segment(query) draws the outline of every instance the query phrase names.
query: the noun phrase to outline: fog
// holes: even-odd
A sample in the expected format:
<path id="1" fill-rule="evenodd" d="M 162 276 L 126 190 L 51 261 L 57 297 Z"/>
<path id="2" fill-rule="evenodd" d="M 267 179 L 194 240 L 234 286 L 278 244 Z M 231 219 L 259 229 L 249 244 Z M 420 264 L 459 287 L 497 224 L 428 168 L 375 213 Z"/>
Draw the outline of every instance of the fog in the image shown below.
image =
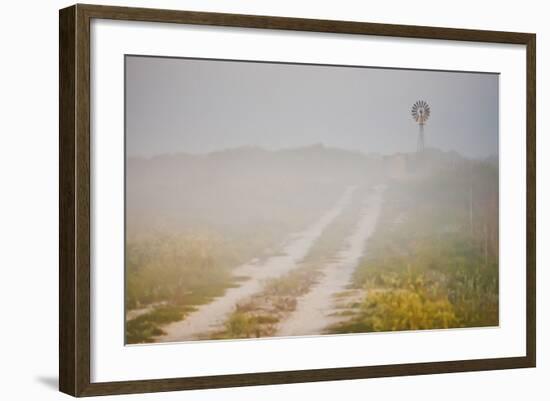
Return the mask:
<path id="1" fill-rule="evenodd" d="M 325 146 L 371 153 L 389 154 L 415 151 L 418 128 L 410 116 L 411 105 L 421 98 L 431 105 L 432 114 L 426 126 L 427 145 L 446 151 L 453 150 L 465 156 L 481 158 L 498 154 L 498 74 L 305 65 L 126 56 L 126 91 L 127 151 L 130 156 L 147 156 L 183 152 L 197 154 L 245 146 L 257 146 L 267 149 L 295 148 L 322 142 Z"/>
<path id="2" fill-rule="evenodd" d="M 183 341 L 489 326 L 498 326 L 498 75 L 487 74 L 176 59 L 126 56 L 126 254 L 126 343 Z M 430 104 L 432 113 L 425 127 L 427 149 L 416 152 L 418 126 L 411 117 L 411 105 L 421 98 Z"/>

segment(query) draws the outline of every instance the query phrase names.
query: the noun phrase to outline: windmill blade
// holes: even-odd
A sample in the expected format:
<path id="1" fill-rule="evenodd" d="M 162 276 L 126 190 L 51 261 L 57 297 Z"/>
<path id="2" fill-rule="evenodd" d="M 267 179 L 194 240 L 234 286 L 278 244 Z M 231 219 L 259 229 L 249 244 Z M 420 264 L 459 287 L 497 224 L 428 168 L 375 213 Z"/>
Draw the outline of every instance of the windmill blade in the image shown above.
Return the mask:
<path id="1" fill-rule="evenodd" d="M 429 104 L 424 100 L 418 100 L 411 106 L 411 113 L 413 120 L 420 124 L 424 124 L 428 119 L 430 117 L 431 111 Z"/>

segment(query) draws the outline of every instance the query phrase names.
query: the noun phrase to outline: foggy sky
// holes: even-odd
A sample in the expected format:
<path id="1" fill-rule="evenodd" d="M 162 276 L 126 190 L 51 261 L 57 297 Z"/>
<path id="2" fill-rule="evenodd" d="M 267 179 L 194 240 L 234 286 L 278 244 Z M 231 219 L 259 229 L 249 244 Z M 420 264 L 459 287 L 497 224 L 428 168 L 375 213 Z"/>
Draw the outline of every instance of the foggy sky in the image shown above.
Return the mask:
<path id="1" fill-rule="evenodd" d="M 409 112 L 414 101 L 422 99 L 429 103 L 432 113 L 425 127 L 426 146 L 455 151 L 469 157 L 484 157 L 498 154 L 498 74 L 489 74 L 301 65 L 126 56 L 126 142 L 128 156 L 152 156 L 169 153 L 206 153 L 217 150 L 246 146 L 257 146 L 268 149 L 290 148 L 322 143 L 326 146 L 384 154 L 415 151 L 418 129 Z"/>

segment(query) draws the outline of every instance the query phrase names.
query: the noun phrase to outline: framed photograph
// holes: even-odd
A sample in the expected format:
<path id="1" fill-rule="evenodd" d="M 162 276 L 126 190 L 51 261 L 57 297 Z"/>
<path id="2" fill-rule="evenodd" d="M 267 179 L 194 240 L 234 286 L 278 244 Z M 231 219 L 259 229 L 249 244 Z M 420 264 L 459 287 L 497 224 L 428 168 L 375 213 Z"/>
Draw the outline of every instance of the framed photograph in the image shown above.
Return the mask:
<path id="1" fill-rule="evenodd" d="M 76 396 L 116 394 L 533 367 L 536 361 L 535 226 L 535 34 L 258 16 L 82 5 L 60 10 L 60 391 Z"/>

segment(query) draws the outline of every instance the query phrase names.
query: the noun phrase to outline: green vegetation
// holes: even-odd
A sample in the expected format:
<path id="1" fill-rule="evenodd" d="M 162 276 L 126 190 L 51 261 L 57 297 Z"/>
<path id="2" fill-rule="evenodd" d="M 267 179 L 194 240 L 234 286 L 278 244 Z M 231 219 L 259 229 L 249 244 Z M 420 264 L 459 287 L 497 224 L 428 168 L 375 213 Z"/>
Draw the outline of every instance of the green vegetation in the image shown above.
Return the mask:
<path id="1" fill-rule="evenodd" d="M 267 314 L 253 314 L 237 310 L 230 317 L 226 323 L 224 331 L 213 335 L 212 338 L 217 339 L 229 339 L 242 338 L 263 337 L 274 331 L 275 325 L 279 320 L 279 318 L 275 316 Z"/>
<path id="2" fill-rule="evenodd" d="M 154 336 L 163 334 L 161 326 L 171 322 L 181 320 L 195 306 L 206 303 L 216 297 L 223 295 L 226 289 L 237 285 L 248 278 L 233 275 L 232 270 L 249 259 L 262 244 L 261 240 L 257 237 L 246 242 L 233 243 L 212 234 L 191 234 L 185 235 L 159 236 L 155 239 L 147 239 L 127 242 L 126 289 L 126 307 L 129 311 L 161 303 L 167 306 L 153 308 L 148 312 L 126 322 L 126 343 L 151 342 Z"/>
<path id="3" fill-rule="evenodd" d="M 185 315 L 194 310 L 192 307 L 176 306 L 162 306 L 154 308 L 151 312 L 145 313 L 131 320 L 126 323 L 126 343 L 130 344 L 152 342 L 152 337 L 164 334 L 164 331 L 158 326 L 183 319 Z"/>
<path id="4" fill-rule="evenodd" d="M 246 278 L 232 276 L 231 272 L 234 267 L 248 260 L 263 245 L 257 236 L 247 241 L 231 242 L 211 233 L 194 233 L 185 235 L 165 235 L 139 241 L 128 241 L 126 251 L 127 258 L 126 303 L 128 309 L 138 308 L 158 302 L 169 302 L 182 305 L 194 305 L 203 303 L 222 294 L 226 288 Z"/>
<path id="5" fill-rule="evenodd" d="M 496 167 L 483 163 L 466 163 L 439 171 L 435 174 L 405 181 L 394 181 L 387 190 L 385 206 L 376 231 L 368 244 L 368 255 L 355 272 L 352 287 L 365 290 L 363 300 L 354 311 L 353 317 L 332 327 L 330 332 L 337 333 L 494 326 L 499 324 L 498 303 L 498 176 Z"/>

